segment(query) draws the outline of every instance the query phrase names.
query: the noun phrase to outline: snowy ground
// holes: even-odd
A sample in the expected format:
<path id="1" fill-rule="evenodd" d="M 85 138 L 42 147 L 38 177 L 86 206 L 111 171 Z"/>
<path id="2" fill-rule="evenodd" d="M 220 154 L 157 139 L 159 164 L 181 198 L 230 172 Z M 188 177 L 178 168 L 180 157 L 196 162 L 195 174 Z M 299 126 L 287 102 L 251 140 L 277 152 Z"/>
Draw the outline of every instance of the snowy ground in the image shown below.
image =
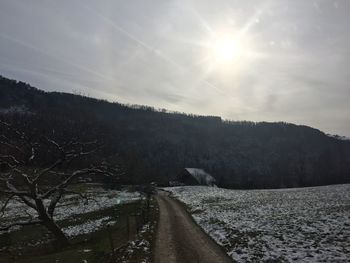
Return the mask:
<path id="1" fill-rule="evenodd" d="M 164 189 L 170 192 L 188 206 L 195 220 L 212 237 L 227 250 L 228 254 L 234 259 L 240 262 L 273 262 L 277 261 L 288 262 L 350 262 L 350 184 L 319 187 L 272 190 L 233 190 L 196 186 L 174 187 Z"/>
<path id="2" fill-rule="evenodd" d="M 117 259 L 117 262 L 125 263 L 134 262 L 139 262 L 139 259 L 141 263 L 151 263 L 151 245 L 150 241 L 145 238 L 145 235 L 150 233 L 147 232 L 154 232 L 154 224 L 146 223 L 142 228 L 140 232 L 137 236 L 135 240 L 129 241 L 121 254 L 123 255 Z M 133 257 L 138 257 L 141 253 L 142 259 L 138 258 L 138 260 L 133 259 Z"/>
<path id="3" fill-rule="evenodd" d="M 158 205 L 156 203 L 155 199 L 151 198 L 150 210 L 148 214 L 149 218 L 148 222 L 144 225 L 134 239 L 129 241 L 126 245 L 119 248 L 117 252 L 118 257 L 114 263 L 128 263 L 132 262 L 149 263 L 153 262 L 152 257 L 153 259 L 152 247 L 154 247 L 154 243 L 156 236 L 157 224 L 159 213 Z"/>
<path id="4" fill-rule="evenodd" d="M 63 228 L 63 230 L 68 236 L 72 237 L 98 230 L 107 224 L 112 224 L 114 219 L 105 216 L 100 218 L 96 218 L 90 219 L 84 222 L 78 222 L 74 224 L 74 221 L 82 215 L 102 210 L 121 204 L 138 200 L 140 197 L 139 193 L 133 192 L 118 191 L 112 190 L 107 191 L 100 188 L 93 188 L 84 193 L 87 197 L 87 199 L 83 199 L 76 195 L 66 195 L 57 206 L 54 217 L 58 223 L 61 221 L 68 219 L 72 224 Z M 0 218 L 0 224 L 5 225 L 8 223 L 18 221 L 22 221 L 31 215 L 34 219 L 36 215 L 35 211 L 18 200 L 14 200 L 9 203 L 4 213 Z M 8 231 L 18 230 L 18 228 L 13 228 Z M 0 202 L 0 208 L 4 201 Z M 0 231 L 0 235 L 5 233 Z"/>

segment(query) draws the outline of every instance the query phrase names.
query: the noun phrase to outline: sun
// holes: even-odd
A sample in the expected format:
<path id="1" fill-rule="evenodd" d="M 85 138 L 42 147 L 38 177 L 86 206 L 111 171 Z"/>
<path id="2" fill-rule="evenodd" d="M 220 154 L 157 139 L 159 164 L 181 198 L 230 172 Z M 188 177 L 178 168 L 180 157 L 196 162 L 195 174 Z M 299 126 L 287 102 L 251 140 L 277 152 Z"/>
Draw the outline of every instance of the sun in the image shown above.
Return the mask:
<path id="1" fill-rule="evenodd" d="M 213 30 L 210 34 L 206 36 L 206 39 L 201 42 L 202 52 L 198 65 L 201 65 L 206 75 L 215 74 L 225 75 L 233 77 L 233 73 L 237 75 L 246 70 L 251 64 L 256 62 L 256 61 L 264 56 L 259 50 L 259 43 L 256 37 L 245 30 L 235 30 L 231 29 L 227 30 L 221 30 Z"/>
<path id="2" fill-rule="evenodd" d="M 218 61 L 219 62 L 230 62 L 237 59 L 242 55 L 243 51 L 240 41 L 231 36 L 227 35 L 226 36 L 222 36 L 214 40 L 214 42 L 212 45 L 212 51 L 214 59 Z"/>

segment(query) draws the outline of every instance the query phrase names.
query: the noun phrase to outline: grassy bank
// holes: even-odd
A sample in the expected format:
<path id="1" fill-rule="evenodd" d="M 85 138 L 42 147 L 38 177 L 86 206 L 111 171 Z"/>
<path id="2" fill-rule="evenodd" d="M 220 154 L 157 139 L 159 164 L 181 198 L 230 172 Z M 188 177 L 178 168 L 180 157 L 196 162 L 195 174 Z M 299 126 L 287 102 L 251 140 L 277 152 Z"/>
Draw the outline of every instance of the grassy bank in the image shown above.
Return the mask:
<path id="1" fill-rule="evenodd" d="M 83 204 L 75 199 L 70 197 L 65 200 L 61 206 L 62 211 L 58 211 L 58 224 L 70 238 L 72 245 L 64 250 L 59 250 L 56 248 L 54 238 L 48 233 L 46 229 L 40 226 L 29 226 L 6 233 L 0 234 L 0 254 L 1 262 L 18 262 L 22 263 L 29 262 L 105 262 L 110 258 L 112 245 L 115 248 L 121 247 L 137 234 L 137 223 L 133 216 L 140 213 L 142 204 L 133 194 L 109 191 L 108 192 L 100 190 L 91 194 L 96 199 L 88 204 Z M 21 217 L 20 213 L 23 208 L 17 206 L 19 204 L 13 204 L 9 209 L 7 218 L 1 218 L 2 222 L 16 219 Z M 115 198 L 115 195 L 126 195 L 127 198 Z M 130 201 L 126 199 L 130 197 Z"/>

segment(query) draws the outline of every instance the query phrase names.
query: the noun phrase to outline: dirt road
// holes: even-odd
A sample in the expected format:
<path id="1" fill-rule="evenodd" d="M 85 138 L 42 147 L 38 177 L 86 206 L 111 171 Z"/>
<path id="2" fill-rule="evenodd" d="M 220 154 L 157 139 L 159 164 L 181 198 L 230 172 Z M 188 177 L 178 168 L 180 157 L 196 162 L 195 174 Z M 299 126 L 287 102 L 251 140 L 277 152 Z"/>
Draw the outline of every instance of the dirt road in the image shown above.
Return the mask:
<path id="1" fill-rule="evenodd" d="M 206 235 L 198 225 L 196 225 L 191 217 L 179 202 L 171 198 L 164 192 L 160 191 L 156 198 L 158 202 L 160 210 L 160 220 L 159 220 L 157 236 L 155 252 L 155 263 L 221 263 L 231 263 L 232 261 L 220 247 L 211 239 Z"/>

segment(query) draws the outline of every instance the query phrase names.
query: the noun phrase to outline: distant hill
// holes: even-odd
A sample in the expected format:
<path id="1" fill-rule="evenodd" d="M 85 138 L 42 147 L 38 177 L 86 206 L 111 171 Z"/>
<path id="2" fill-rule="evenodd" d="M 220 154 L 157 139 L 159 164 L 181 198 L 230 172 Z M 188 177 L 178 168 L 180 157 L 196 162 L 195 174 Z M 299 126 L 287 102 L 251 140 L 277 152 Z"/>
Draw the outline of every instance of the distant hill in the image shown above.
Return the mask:
<path id="1" fill-rule="evenodd" d="M 211 173 L 216 179 L 220 186 L 231 188 L 267 188 L 309 186 L 340 183 L 350 183 L 350 141 L 329 136 L 317 129 L 287 123 L 249 122 L 223 121 L 220 117 L 191 115 L 180 113 L 174 113 L 143 106 L 131 106 L 65 93 L 41 91 L 25 83 L 0 77 L 0 118 L 18 125 L 36 135 L 47 135 L 63 141 L 73 137 L 82 140 L 98 139 L 106 146 L 93 158 L 99 158 L 120 164 L 125 172 L 122 181 L 126 183 L 139 183 L 155 181 L 165 183 L 172 179 L 185 167 L 200 167 Z"/>

